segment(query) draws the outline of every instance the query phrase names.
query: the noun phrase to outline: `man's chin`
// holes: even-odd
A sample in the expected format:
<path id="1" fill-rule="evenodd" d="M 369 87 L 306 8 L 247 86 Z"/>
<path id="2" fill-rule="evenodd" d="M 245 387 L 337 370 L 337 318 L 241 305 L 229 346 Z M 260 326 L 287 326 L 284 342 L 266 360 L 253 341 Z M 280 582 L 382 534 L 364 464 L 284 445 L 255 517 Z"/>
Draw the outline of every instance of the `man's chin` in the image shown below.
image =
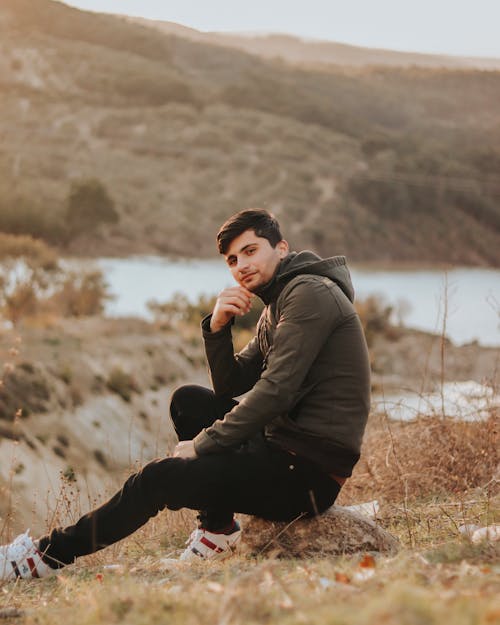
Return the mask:
<path id="1" fill-rule="evenodd" d="M 258 276 L 254 275 L 247 279 L 240 282 L 241 285 L 250 291 L 253 292 L 261 286 L 262 282 L 259 278 Z"/>

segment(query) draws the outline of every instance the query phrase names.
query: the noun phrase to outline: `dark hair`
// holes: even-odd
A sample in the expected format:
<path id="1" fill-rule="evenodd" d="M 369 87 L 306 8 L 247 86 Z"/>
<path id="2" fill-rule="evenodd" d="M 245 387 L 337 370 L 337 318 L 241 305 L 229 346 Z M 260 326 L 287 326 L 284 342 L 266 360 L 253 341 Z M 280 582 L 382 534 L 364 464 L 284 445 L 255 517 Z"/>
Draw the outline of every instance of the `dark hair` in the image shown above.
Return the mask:
<path id="1" fill-rule="evenodd" d="M 258 237 L 266 238 L 273 248 L 283 239 L 280 229 L 279 223 L 273 215 L 264 209 L 246 209 L 237 213 L 228 219 L 221 227 L 217 235 L 217 243 L 219 251 L 222 255 L 226 253 L 232 241 L 247 230 L 253 230 Z"/>

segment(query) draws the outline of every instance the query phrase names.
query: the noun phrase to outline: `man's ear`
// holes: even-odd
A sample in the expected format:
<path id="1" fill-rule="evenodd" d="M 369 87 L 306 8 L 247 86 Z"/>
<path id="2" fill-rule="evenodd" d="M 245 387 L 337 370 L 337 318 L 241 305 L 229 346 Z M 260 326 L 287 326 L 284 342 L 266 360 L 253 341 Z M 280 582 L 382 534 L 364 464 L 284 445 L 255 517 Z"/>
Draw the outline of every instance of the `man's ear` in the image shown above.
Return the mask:
<path id="1" fill-rule="evenodd" d="M 289 251 L 289 245 L 287 241 L 285 240 L 280 240 L 282 241 L 278 242 L 277 247 L 279 254 L 280 259 L 282 259 L 288 255 Z"/>

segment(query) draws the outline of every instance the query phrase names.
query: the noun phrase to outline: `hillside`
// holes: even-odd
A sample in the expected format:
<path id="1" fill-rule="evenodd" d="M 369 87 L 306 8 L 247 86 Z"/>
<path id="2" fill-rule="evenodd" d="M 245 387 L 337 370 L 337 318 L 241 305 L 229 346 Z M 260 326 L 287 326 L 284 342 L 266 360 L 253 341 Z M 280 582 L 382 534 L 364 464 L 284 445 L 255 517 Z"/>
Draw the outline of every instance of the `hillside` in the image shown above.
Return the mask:
<path id="1" fill-rule="evenodd" d="M 66 251 L 94 255 L 142 252 L 205 256 L 214 254 L 213 237 L 221 221 L 234 211 L 247 206 L 264 206 L 283 219 L 293 247 L 312 247 L 323 254 L 346 253 L 352 260 L 500 265 L 500 108 L 500 71 L 374 67 L 305 69 L 210 43 L 164 33 L 117 17 L 83 12 L 49 0 L 4 0 L 0 6 L 0 91 L 3 103 L 0 124 L 0 230 L 31 233 L 61 245 Z M 113 199 L 121 219 L 97 233 L 68 240 L 63 209 L 73 181 L 98 177 Z"/>
<path id="2" fill-rule="evenodd" d="M 269 59 L 281 59 L 287 62 L 303 66 L 338 65 L 354 67 L 379 66 L 466 69 L 500 70 L 500 58 L 464 57 L 448 55 L 429 54 L 368 48 L 335 42 L 301 38 L 297 36 L 284 34 L 255 34 L 216 32 L 205 32 L 183 26 L 172 22 L 134 17 L 125 17 L 129 21 L 134 22 L 168 34 L 203 42 L 237 49 Z"/>

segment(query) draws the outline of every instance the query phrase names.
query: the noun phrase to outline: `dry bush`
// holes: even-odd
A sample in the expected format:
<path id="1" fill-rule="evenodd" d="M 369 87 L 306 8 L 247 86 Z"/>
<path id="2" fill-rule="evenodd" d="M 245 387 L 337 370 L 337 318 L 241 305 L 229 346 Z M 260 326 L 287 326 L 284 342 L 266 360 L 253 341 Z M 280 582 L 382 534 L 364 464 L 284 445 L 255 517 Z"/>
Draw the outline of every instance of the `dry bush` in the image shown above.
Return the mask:
<path id="1" fill-rule="evenodd" d="M 355 307 L 362 323 L 368 345 L 372 346 L 375 337 L 379 335 L 385 336 L 386 338 L 393 339 L 397 338 L 397 328 L 392 324 L 391 319 L 393 312 L 393 307 L 387 304 L 381 296 L 376 295 L 372 295 L 363 300 L 356 300 Z"/>
<path id="2" fill-rule="evenodd" d="M 68 317 L 77 317 L 101 314 L 104 310 L 105 302 L 113 297 L 108 293 L 108 287 L 101 272 L 93 270 L 74 271 L 59 264 L 55 251 L 44 243 L 27 236 L 16 236 L 0 233 L 0 313 L 15 326 L 24 319 L 52 315 Z"/>
<path id="3" fill-rule="evenodd" d="M 67 317 L 77 317 L 97 315 L 103 313 L 105 302 L 111 298 L 103 274 L 99 271 L 80 272 L 68 271 L 65 276 L 63 282 L 55 293 L 47 302 L 47 307 L 60 315 Z"/>
<path id="4" fill-rule="evenodd" d="M 498 482 L 499 456 L 499 415 L 493 411 L 488 420 L 473 422 L 458 421 L 450 418 L 424 418 L 409 422 L 389 422 L 385 416 L 374 415 L 366 433 L 361 459 L 352 477 L 343 489 L 341 501 L 364 501 L 376 498 L 388 502 L 412 501 L 448 495 L 460 497 L 471 489 L 491 485 L 493 491 Z"/>
<path id="5" fill-rule="evenodd" d="M 29 236 L 7 234 L 0 232 L 0 261 L 4 261 L 7 259 L 20 258 L 24 258 L 29 265 L 38 267 L 47 270 L 54 270 L 57 266 L 57 255 L 55 251 L 42 241 Z"/>
<path id="6" fill-rule="evenodd" d="M 5 369 L 0 387 L 0 419 L 11 422 L 15 419 L 17 414 L 22 417 L 26 417 L 33 413 L 41 413 L 46 411 L 49 405 L 51 392 L 48 380 L 43 370 L 39 367 L 35 367 L 28 363 L 22 363 L 18 366 Z"/>
<path id="7" fill-rule="evenodd" d="M 135 378 L 118 367 L 113 368 L 108 377 L 106 384 L 108 389 L 122 397 L 123 401 L 130 402 L 132 397 L 132 392 L 141 393 L 140 389 Z"/>

